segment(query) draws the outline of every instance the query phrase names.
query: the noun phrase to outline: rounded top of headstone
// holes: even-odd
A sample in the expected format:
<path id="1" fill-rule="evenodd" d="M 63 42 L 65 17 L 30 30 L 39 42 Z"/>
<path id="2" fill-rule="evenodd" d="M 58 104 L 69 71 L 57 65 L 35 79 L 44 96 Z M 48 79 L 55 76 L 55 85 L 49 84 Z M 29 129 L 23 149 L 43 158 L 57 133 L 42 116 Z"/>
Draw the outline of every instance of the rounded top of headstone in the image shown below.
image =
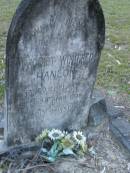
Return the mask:
<path id="1" fill-rule="evenodd" d="M 50 3 L 51 4 L 55 5 L 59 3 L 59 4 L 63 2 L 63 9 L 65 6 L 65 9 L 70 1 L 70 0 L 48 0 L 22 0 L 20 4 L 17 9 L 10 26 L 9 32 L 8 33 L 6 50 L 7 56 L 10 50 L 11 52 L 12 46 L 14 50 L 14 48 L 17 44 L 18 41 L 21 35 L 23 30 L 24 30 L 24 26 L 27 20 L 29 20 L 29 18 L 28 18 L 33 12 L 36 6 L 39 4 L 39 9 L 40 7 L 40 3 L 43 3 L 44 1 L 44 8 L 41 10 L 45 11 L 44 10 L 46 11 L 46 5 L 47 7 Z M 98 48 L 101 49 L 104 47 L 105 39 L 105 21 L 102 8 L 98 0 L 80 0 L 82 5 L 83 2 L 86 2 L 86 8 L 88 8 L 89 17 L 93 20 L 95 18 L 94 22 L 96 22 L 97 26 L 97 42 Z M 73 3 L 77 3 L 77 0 L 73 0 L 71 5 L 70 6 L 73 6 Z M 79 9 L 78 9 L 79 11 L 81 10 Z M 66 7 L 65 5 L 66 3 Z M 67 7 L 69 8 L 69 6 Z M 62 14 L 62 11 L 61 12 Z M 44 18 L 43 19 L 44 21 Z"/>

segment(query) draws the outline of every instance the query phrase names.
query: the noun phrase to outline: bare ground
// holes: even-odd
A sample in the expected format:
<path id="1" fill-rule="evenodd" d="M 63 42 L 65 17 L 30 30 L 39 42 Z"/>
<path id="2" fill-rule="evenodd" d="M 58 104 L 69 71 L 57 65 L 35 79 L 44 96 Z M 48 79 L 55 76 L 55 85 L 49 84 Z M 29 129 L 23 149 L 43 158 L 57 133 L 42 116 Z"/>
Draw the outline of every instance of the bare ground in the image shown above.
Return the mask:
<path id="1" fill-rule="evenodd" d="M 128 157 L 124 153 L 121 148 L 119 148 L 117 144 L 113 142 L 113 141 L 109 132 L 108 121 L 105 121 L 104 124 L 97 128 L 92 130 L 89 136 L 89 145 L 93 146 L 93 150 L 91 147 L 91 151 L 83 158 L 76 159 L 72 158 L 66 158 L 58 159 L 55 163 L 51 164 L 46 163 L 40 159 L 38 161 L 38 157 L 34 157 L 36 153 L 24 153 L 23 155 L 13 159 L 14 160 L 9 160 L 9 166 L 8 166 L 6 171 L 4 172 L 1 168 L 1 173 L 129 173 L 130 171 L 130 163 Z"/>

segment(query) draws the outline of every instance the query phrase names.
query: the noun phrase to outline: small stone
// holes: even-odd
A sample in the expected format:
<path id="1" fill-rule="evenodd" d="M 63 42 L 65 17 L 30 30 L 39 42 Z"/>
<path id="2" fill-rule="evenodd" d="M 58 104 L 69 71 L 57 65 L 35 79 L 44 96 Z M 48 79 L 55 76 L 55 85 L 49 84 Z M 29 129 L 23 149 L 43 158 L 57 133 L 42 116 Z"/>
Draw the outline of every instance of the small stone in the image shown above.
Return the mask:
<path id="1" fill-rule="evenodd" d="M 6 150 L 7 148 L 6 144 L 5 144 L 4 140 L 0 140 L 0 152 L 2 152 Z"/>
<path id="2" fill-rule="evenodd" d="M 110 125 L 110 131 L 112 134 L 112 135 L 114 138 L 118 143 L 124 150 L 124 151 L 128 151 L 127 152 L 128 157 L 130 157 L 130 123 L 125 119 L 122 118 L 118 118 L 113 120 L 112 121 Z"/>
<path id="3" fill-rule="evenodd" d="M 90 110 L 88 120 L 88 125 L 91 126 L 97 126 L 101 124 L 102 124 L 102 122 L 106 119 L 107 115 L 106 117 L 107 112 L 107 108 L 106 103 L 104 96 L 102 96 L 102 94 L 96 91 L 95 91 L 92 98 Z"/>
<path id="4" fill-rule="evenodd" d="M 29 152 L 24 152 L 19 156 L 22 157 L 25 159 L 29 159 L 30 157 L 30 159 L 34 157 L 34 152 L 28 151 Z"/>

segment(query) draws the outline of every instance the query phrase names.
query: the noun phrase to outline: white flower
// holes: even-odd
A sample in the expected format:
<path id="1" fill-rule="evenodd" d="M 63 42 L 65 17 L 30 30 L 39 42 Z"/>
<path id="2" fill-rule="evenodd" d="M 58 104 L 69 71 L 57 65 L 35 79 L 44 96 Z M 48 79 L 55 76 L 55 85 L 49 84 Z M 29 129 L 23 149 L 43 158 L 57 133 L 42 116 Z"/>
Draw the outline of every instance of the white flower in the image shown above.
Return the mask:
<path id="1" fill-rule="evenodd" d="M 36 141 L 43 141 L 48 135 L 49 131 L 46 129 L 44 130 L 43 130 L 41 134 L 36 138 Z"/>
<path id="2" fill-rule="evenodd" d="M 53 129 L 48 133 L 48 137 L 52 140 L 56 140 L 61 139 L 64 137 L 64 134 L 62 133 L 63 132 L 57 129 Z"/>
<path id="3" fill-rule="evenodd" d="M 82 145 L 86 143 L 86 138 L 81 131 L 77 131 L 79 132 L 75 131 L 73 132 L 73 136 L 74 140 L 78 143 L 76 144 Z"/>
<path id="4" fill-rule="evenodd" d="M 67 134 L 65 137 L 65 139 L 71 139 L 72 138 L 70 134 Z"/>
<path id="5" fill-rule="evenodd" d="M 63 131 L 64 136 L 68 135 L 68 132 L 67 131 Z"/>

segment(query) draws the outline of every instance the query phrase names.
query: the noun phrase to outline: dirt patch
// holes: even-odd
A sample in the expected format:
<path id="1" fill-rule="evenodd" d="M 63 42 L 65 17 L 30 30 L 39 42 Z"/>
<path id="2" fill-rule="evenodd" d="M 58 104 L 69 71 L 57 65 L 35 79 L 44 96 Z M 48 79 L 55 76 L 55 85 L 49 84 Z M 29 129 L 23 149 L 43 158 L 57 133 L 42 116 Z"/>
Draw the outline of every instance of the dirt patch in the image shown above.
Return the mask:
<path id="1" fill-rule="evenodd" d="M 87 173 L 117 173 L 115 172 L 122 173 L 128 173 L 130 168 L 129 160 L 128 159 L 121 150 L 113 141 L 110 136 L 109 131 L 108 122 L 106 122 L 101 126 L 99 127 L 94 130 L 89 134 L 88 138 L 89 145 L 93 146 L 89 150 L 87 155 L 83 158 L 76 158 L 78 159 L 68 157 L 64 158 L 60 158 L 54 163 L 46 163 L 42 158 L 38 157 L 38 153 L 36 152 L 25 152 L 19 155 L 12 155 L 15 157 L 9 158 L 10 157 L 3 158 L 3 161 L 1 161 L 1 165 L 6 159 L 7 167 L 6 165 L 6 170 L 1 173 L 9 173 L 7 172 L 14 173 L 52 173 Z"/>

